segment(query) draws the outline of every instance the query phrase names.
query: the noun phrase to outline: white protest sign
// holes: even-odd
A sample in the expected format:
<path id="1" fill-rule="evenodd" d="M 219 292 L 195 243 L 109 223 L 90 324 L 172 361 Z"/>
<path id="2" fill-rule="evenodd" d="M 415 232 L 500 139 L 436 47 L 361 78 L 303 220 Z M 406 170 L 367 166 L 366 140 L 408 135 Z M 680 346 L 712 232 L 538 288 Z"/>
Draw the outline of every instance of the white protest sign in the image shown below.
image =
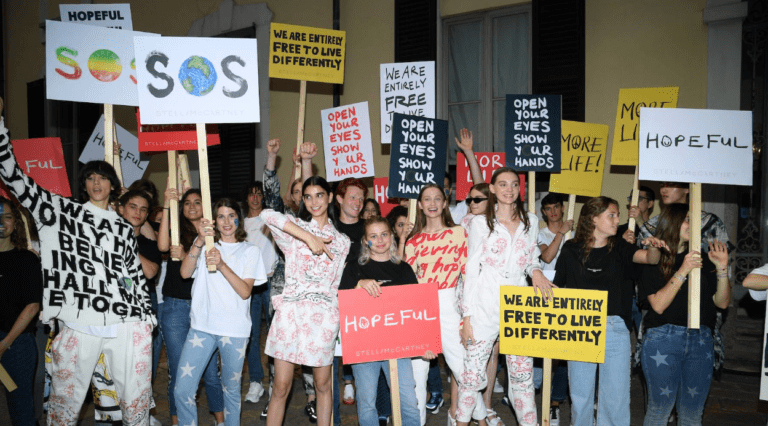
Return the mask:
<path id="1" fill-rule="evenodd" d="M 368 101 L 329 109 L 321 110 L 326 170 L 326 179 L 330 182 L 342 180 L 349 177 L 360 178 L 374 176 L 374 168 L 369 115 Z"/>
<path id="2" fill-rule="evenodd" d="M 139 100 L 142 124 L 238 123 L 259 122 L 259 98 L 257 52 L 257 41 L 253 39 L 175 37 L 135 37 L 136 58 L 140 58 L 136 65 L 139 84 Z"/>
<path id="3" fill-rule="evenodd" d="M 699 109 L 641 108 L 639 143 L 639 180 L 736 185 L 752 186 L 752 164 L 753 160 L 752 147 L 752 111 L 713 110 Z"/>
<path id="4" fill-rule="evenodd" d="M 79 23 L 84 25 L 88 25 L 132 31 L 133 30 L 131 13 L 129 4 L 61 4 L 60 7 L 61 22 Z"/>
<path id="5" fill-rule="evenodd" d="M 138 102 L 136 84 L 133 39 L 136 35 L 160 37 L 153 34 L 111 29 L 94 26 L 59 22 L 47 20 L 46 25 L 46 84 L 47 98 L 58 100 L 136 106 Z"/>
<path id="6" fill-rule="evenodd" d="M 149 158 L 147 154 L 140 154 L 138 147 L 138 138 L 120 126 L 116 125 L 117 142 L 121 145 L 121 164 L 123 176 L 123 181 L 126 187 L 137 180 L 141 179 L 149 163 Z M 80 163 L 85 163 L 95 160 L 104 160 L 104 116 L 102 115 L 87 142 L 79 159 Z"/>
<path id="7" fill-rule="evenodd" d="M 381 144 L 391 144 L 392 120 L 393 112 L 430 118 L 435 118 L 436 109 L 435 96 L 435 61 L 430 61 L 420 62 L 380 64 L 381 140 Z"/>

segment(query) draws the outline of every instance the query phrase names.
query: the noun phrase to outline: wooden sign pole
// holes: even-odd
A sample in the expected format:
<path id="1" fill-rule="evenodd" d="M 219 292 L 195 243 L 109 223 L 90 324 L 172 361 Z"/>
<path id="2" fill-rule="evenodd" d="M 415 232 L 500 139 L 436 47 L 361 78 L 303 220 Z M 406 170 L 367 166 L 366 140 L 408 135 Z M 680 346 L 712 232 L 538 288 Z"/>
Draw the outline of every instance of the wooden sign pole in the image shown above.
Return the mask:
<path id="1" fill-rule="evenodd" d="M 630 206 L 637 206 L 639 201 L 639 166 L 636 166 L 635 169 L 633 185 L 632 189 Z M 629 218 L 628 225 L 628 229 L 634 232 L 636 222 L 635 218 Z M 638 237 L 636 234 L 636 238 Z"/>
<path id="2" fill-rule="evenodd" d="M 535 205 L 535 180 L 536 172 L 528 171 L 528 186 L 527 190 L 528 198 L 528 210 L 535 215 L 536 214 Z"/>
<path id="3" fill-rule="evenodd" d="M 197 135 L 200 178 L 200 188 L 202 197 L 203 211 L 203 217 L 213 223 L 213 218 L 211 197 L 210 190 L 209 173 L 207 151 L 207 139 L 205 123 L 196 123 Z M 206 236 L 205 241 L 205 253 L 214 248 L 214 236 Z M 209 272 L 216 272 L 216 266 L 214 265 L 208 265 Z"/>
<path id="4" fill-rule="evenodd" d="M 690 232 L 689 251 L 701 251 L 701 200 L 702 192 L 701 183 L 691 183 L 689 192 L 690 202 Z M 696 268 L 689 273 L 688 298 L 688 328 L 695 329 L 700 329 L 700 269 Z"/>
<path id="5" fill-rule="evenodd" d="M 408 221 L 414 224 L 415 225 L 416 212 L 417 206 L 417 200 L 415 199 L 410 199 L 409 201 L 408 216 Z"/>
<path id="6" fill-rule="evenodd" d="M 170 208 L 169 213 L 171 236 L 171 246 L 178 246 L 180 243 L 178 200 L 172 200 L 170 202 Z M 168 151 L 168 183 L 169 187 L 178 189 L 177 171 L 177 151 Z M 171 260 L 180 261 L 181 259 L 174 258 Z"/>
<path id="7" fill-rule="evenodd" d="M 117 149 L 117 152 L 114 152 L 113 160 L 112 164 L 116 172 L 120 185 L 124 187 L 124 182 L 122 170 L 121 159 L 121 153 L 119 149 Z M 116 131 L 116 127 L 114 121 L 113 122 L 112 127 L 114 142 L 113 146 L 113 150 L 118 147 L 118 140 Z"/>
<path id="8" fill-rule="evenodd" d="M 187 153 L 181 152 L 179 154 L 179 168 L 180 178 L 179 185 L 180 191 L 184 191 L 185 187 L 191 187 L 191 182 L 189 165 Z"/>
<path id="9" fill-rule="evenodd" d="M 104 115 L 105 119 L 104 136 L 105 157 L 105 161 L 110 164 L 114 166 L 113 162 L 114 158 L 113 135 L 114 122 L 113 109 L 113 104 L 104 104 Z"/>
<path id="10" fill-rule="evenodd" d="M 389 359 L 390 384 L 392 416 L 394 426 L 402 426 L 400 397 L 399 392 L 399 381 L 397 359 Z"/>
<path id="11" fill-rule="evenodd" d="M 297 143 L 297 154 L 301 155 L 300 154 L 300 150 L 301 146 L 304 141 L 305 118 L 306 98 L 306 91 L 307 81 L 303 79 L 300 83 L 300 94 L 299 115 L 298 120 Z M 296 170 L 294 179 L 301 179 L 301 169 Z"/>
<path id="12" fill-rule="evenodd" d="M 8 392 L 12 392 L 17 389 L 17 386 L 5 369 L 0 364 L 0 380 L 6 388 Z"/>
<path id="13" fill-rule="evenodd" d="M 569 194 L 568 205 L 567 219 L 568 221 L 573 220 L 575 213 L 576 195 L 574 194 Z M 568 231 L 565 236 L 566 239 L 570 238 L 571 234 L 572 236 L 572 231 Z"/>

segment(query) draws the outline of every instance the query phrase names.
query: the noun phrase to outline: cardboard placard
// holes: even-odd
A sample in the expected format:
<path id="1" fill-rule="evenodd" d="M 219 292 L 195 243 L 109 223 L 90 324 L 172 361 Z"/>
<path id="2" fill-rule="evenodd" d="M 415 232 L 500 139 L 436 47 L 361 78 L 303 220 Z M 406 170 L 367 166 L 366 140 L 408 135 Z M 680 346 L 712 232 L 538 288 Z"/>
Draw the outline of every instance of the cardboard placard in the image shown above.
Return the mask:
<path id="1" fill-rule="evenodd" d="M 349 364 L 421 356 L 429 350 L 437 354 L 442 351 L 440 324 L 440 313 L 436 283 L 384 286 L 379 297 L 373 298 L 363 289 L 345 290 L 339 291 L 339 303 L 341 338 L 343 342 L 343 362 Z"/>
<path id="2" fill-rule="evenodd" d="M 400 206 L 398 198 L 390 198 L 387 194 L 389 183 L 389 177 L 380 177 L 378 178 L 374 178 L 374 197 L 380 208 L 382 217 L 386 217 L 394 207 Z"/>
<path id="3" fill-rule="evenodd" d="M 67 198 L 72 197 L 60 138 L 56 137 L 45 138 L 17 140 L 11 141 L 17 162 L 22 171 L 44 189 Z"/>
<path id="4" fill-rule="evenodd" d="M 153 34 L 46 20 L 46 93 L 47 99 L 82 102 L 137 106 L 138 102 L 136 75 L 134 69 L 137 65 L 134 60 L 134 36 L 160 39 L 159 35 Z"/>
<path id="5" fill-rule="evenodd" d="M 374 168 L 368 102 L 362 102 L 354 104 L 328 109 L 321 111 L 322 126 L 324 143 L 326 178 L 329 182 L 340 181 L 349 177 L 360 178 L 374 176 Z"/>
<path id="6" fill-rule="evenodd" d="M 187 124 L 161 125 L 142 125 L 140 117 L 140 109 L 137 109 L 138 137 L 138 146 L 139 152 L 159 152 L 172 151 L 197 150 L 197 141 L 196 126 Z M 206 124 L 206 140 L 208 146 L 217 145 L 221 144 L 217 124 Z"/>
<path id="7" fill-rule="evenodd" d="M 644 107 L 661 108 L 676 108 L 678 99 L 679 87 L 656 87 L 654 88 L 630 88 L 620 89 L 614 130 L 611 161 L 611 165 L 623 165 L 636 166 L 638 162 L 638 133 L 640 118 L 640 109 Z"/>
<path id="8" fill-rule="evenodd" d="M 380 65 L 381 144 L 391 144 L 393 116 L 395 112 L 403 114 L 435 118 L 436 105 L 435 61 L 426 61 L 422 62 L 394 63 Z"/>
<path id="9" fill-rule="evenodd" d="M 120 126 L 116 124 L 117 136 L 117 140 L 121 147 L 121 159 L 120 163 L 122 167 L 123 177 L 123 184 L 127 187 L 137 180 L 141 179 L 149 163 L 149 159 L 147 155 L 143 155 L 139 152 L 138 139 L 132 134 Z M 86 163 L 93 160 L 104 160 L 104 118 L 103 114 L 99 121 L 96 125 L 79 159 L 80 163 Z"/>
<path id="10" fill-rule="evenodd" d="M 251 39 L 180 37 L 136 37 L 134 41 L 137 61 L 139 104 L 143 114 L 142 119 L 144 124 L 234 123 L 260 122 L 257 52 L 257 40 Z"/>
<path id="11" fill-rule="evenodd" d="M 549 191 L 567 194 L 572 194 L 591 197 L 595 197 L 601 195 L 602 182 L 605 168 L 608 131 L 607 125 L 567 121 L 563 120 L 562 125 L 562 161 L 560 173 L 554 173 L 550 175 L 550 186 Z"/>
<path id="12" fill-rule="evenodd" d="M 270 30 L 270 51 L 269 78 L 275 78 L 343 84 L 344 80 L 345 48 L 346 44 L 346 32 L 322 28 L 308 27 L 277 23 L 272 23 Z"/>
<path id="13" fill-rule="evenodd" d="M 445 173 L 448 121 L 395 113 L 393 117 L 394 123 L 392 141 L 388 196 L 393 197 L 416 199 L 420 190 L 425 184 L 432 183 L 443 185 Z"/>
<path id="14" fill-rule="evenodd" d="M 130 4 L 61 4 L 59 7 L 62 22 L 77 23 L 84 25 L 89 25 L 131 31 L 133 31 Z"/>
<path id="15" fill-rule="evenodd" d="M 701 183 L 751 186 L 753 174 L 752 133 L 752 111 L 683 109 L 641 108 L 642 119 L 640 123 L 639 180 Z"/>
<path id="16" fill-rule="evenodd" d="M 562 112 L 560 95 L 515 95 L 506 95 L 506 139 L 505 148 L 507 165 L 519 171 L 550 172 L 558 172 L 560 168 L 560 133 Z"/>
<path id="17" fill-rule="evenodd" d="M 534 295 L 534 287 L 502 286 L 500 308 L 500 353 L 597 363 L 604 363 L 607 310 L 607 291 L 571 289 L 554 289 L 554 299 L 547 304 L 540 295 Z"/>

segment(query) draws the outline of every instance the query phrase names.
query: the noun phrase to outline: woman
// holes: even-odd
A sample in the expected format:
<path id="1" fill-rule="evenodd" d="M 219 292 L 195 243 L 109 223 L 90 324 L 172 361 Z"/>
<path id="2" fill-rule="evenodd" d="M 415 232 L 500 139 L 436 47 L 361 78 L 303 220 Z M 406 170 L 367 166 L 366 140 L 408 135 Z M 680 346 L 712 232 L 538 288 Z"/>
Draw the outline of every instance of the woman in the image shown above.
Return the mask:
<path id="1" fill-rule="evenodd" d="M 283 293 L 272 300 L 275 312 L 266 343 L 265 353 L 273 357 L 275 361 L 275 377 L 268 411 L 267 424 L 273 426 L 282 425 L 286 402 L 292 383 L 295 364 L 312 366 L 316 392 L 318 424 L 327 426 L 331 420 L 332 396 L 330 385 L 335 339 L 339 331 L 339 317 L 337 292 L 345 259 L 350 247 L 350 240 L 334 228 L 331 221 L 329 206 L 332 202 L 330 185 L 321 177 L 313 176 L 305 181 L 302 186 L 303 197 L 297 218 L 270 210 L 264 210 L 261 215 L 286 258 L 286 281 Z"/>
<path id="2" fill-rule="evenodd" d="M 373 217 L 365 221 L 365 234 L 363 238 L 359 260 L 346 265 L 339 290 L 362 288 L 366 290 L 370 296 L 377 297 L 384 291 L 382 287 L 417 283 L 416 276 L 408 264 L 401 261 L 397 254 L 397 248 L 392 230 L 385 218 Z M 377 391 L 379 374 L 382 370 L 387 381 L 390 382 L 388 361 L 379 361 L 351 365 L 357 386 L 357 403 L 358 419 L 361 426 L 379 426 L 379 418 L 377 414 Z M 421 426 L 414 388 L 415 384 L 410 359 L 398 359 L 398 371 L 402 421 L 403 425 Z"/>
<path id="3" fill-rule="evenodd" d="M 366 220 L 372 217 L 381 217 L 381 211 L 380 207 L 378 203 L 375 199 L 371 198 L 367 198 L 364 203 L 363 208 L 361 211 L 360 216 L 361 219 Z"/>
<path id="4" fill-rule="evenodd" d="M 707 258 L 703 258 L 697 250 L 689 251 L 690 227 L 687 204 L 671 204 L 661 213 L 655 235 L 674 251 L 662 253 L 658 267 L 643 267 L 639 288 L 640 300 L 647 300 L 651 308 L 643 319 L 645 331 L 641 356 L 643 370 L 647 382 L 648 402 L 644 425 L 665 425 L 676 402 L 680 424 L 700 426 L 712 376 L 712 361 L 714 354 L 712 333 L 716 320 L 716 308 L 726 309 L 730 302 L 731 288 L 728 279 L 728 254 L 726 245 L 720 241 L 710 241 Z M 688 273 L 694 269 L 701 269 L 700 329 L 687 329 L 688 308 Z"/>
<path id="5" fill-rule="evenodd" d="M 236 201 L 229 198 L 222 198 L 213 207 L 215 222 L 215 232 L 209 220 L 203 219 L 198 222 L 198 235 L 182 263 L 180 273 L 183 279 L 194 278 L 192 293 L 191 322 L 176 372 L 175 400 L 184 402 L 177 406 L 179 419 L 184 426 L 197 424 L 197 407 L 193 402 L 204 369 L 209 363 L 217 349 L 221 357 L 222 386 L 224 390 L 225 426 L 236 426 L 240 424 L 240 400 L 241 376 L 245 353 L 251 331 L 250 299 L 253 286 L 265 283 L 267 279 L 259 248 L 246 242 L 247 235 L 243 227 L 242 213 Z M 204 253 L 206 236 L 214 236 L 216 243 L 213 248 Z M 208 272 L 211 265 L 215 266 L 215 273 Z"/>
<path id="6" fill-rule="evenodd" d="M 600 196 L 590 200 L 582 207 L 579 220 L 574 238 L 565 243 L 558 258 L 554 283 L 560 287 L 607 291 L 607 318 L 605 342 L 605 361 L 600 365 L 597 425 L 630 425 L 629 401 L 630 391 L 630 349 L 629 324 L 631 320 L 633 288 L 630 281 L 623 279 L 632 262 L 643 264 L 657 264 L 660 257 L 659 247 L 665 247 L 664 243 L 653 237 L 646 238 L 641 244 L 651 247 L 647 250 L 641 250 L 616 235 L 619 221 L 618 203 L 611 198 Z M 572 426 L 591 426 L 594 421 L 594 403 L 596 370 L 599 364 L 584 362 L 568 361 L 568 371 L 572 404 Z"/>

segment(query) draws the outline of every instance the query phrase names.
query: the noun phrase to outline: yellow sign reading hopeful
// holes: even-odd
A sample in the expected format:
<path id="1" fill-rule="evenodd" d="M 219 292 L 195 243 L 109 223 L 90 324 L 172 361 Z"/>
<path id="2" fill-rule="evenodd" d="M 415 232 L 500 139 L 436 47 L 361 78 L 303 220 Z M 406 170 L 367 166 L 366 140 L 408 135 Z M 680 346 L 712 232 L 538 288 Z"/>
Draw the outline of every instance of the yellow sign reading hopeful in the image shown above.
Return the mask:
<path id="1" fill-rule="evenodd" d="M 593 197 L 601 195 L 602 180 L 606 164 L 606 155 L 608 132 L 608 125 L 567 121 L 563 120 L 561 128 L 561 173 L 550 173 L 550 191 L 559 193 Z"/>
<path id="2" fill-rule="evenodd" d="M 679 91 L 679 87 L 659 87 L 655 88 L 630 88 L 620 89 L 613 139 L 611 165 L 620 165 L 637 166 L 639 154 L 638 144 L 640 108 L 644 107 L 657 108 L 676 108 L 677 104 Z"/>
<path id="3" fill-rule="evenodd" d="M 500 324 L 500 353 L 507 354 L 597 363 L 604 363 L 607 308 L 607 291 L 569 289 L 554 289 L 554 298 L 546 303 L 540 295 L 534 295 L 534 287 L 501 286 Z"/>
<path id="4" fill-rule="evenodd" d="M 272 23 L 270 34 L 270 54 L 269 77 L 274 78 L 279 78 L 341 84 L 344 80 L 344 67 L 346 36 L 345 31 L 341 31 L 276 23 Z"/>

